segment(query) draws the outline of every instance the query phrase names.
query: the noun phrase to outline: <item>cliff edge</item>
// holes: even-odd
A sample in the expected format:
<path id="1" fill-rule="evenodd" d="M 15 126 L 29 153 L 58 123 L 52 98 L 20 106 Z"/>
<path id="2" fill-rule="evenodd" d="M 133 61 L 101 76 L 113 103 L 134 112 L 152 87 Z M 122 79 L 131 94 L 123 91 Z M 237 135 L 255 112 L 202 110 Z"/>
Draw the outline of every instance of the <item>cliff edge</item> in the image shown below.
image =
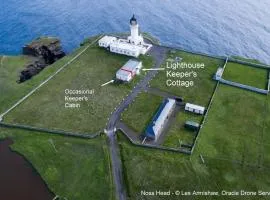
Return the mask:
<path id="1" fill-rule="evenodd" d="M 25 45 L 22 49 L 23 54 L 26 55 L 34 57 L 33 61 L 25 67 L 25 69 L 21 71 L 20 76 L 18 82 L 21 83 L 27 80 L 32 78 L 33 76 L 37 74 L 49 65 L 53 64 L 54 62 L 63 57 L 66 55 L 64 51 L 62 49 L 61 43 L 59 39 L 52 37 L 39 37 L 30 43 Z"/>

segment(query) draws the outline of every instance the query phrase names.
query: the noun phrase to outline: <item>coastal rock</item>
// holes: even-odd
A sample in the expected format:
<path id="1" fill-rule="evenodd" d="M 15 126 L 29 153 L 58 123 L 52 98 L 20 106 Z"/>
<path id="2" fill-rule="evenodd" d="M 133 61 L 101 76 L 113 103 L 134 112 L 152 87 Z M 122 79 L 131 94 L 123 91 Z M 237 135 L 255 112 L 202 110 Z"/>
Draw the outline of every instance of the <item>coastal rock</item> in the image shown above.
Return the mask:
<path id="1" fill-rule="evenodd" d="M 37 74 L 44 69 L 47 65 L 48 64 L 41 63 L 38 61 L 36 61 L 32 63 L 27 65 L 26 67 L 27 68 L 22 71 L 21 71 L 19 83 L 20 81 L 20 83 L 25 81 L 31 79 L 31 77 Z"/>
<path id="2" fill-rule="evenodd" d="M 49 65 L 53 64 L 54 62 L 63 57 L 66 55 L 64 51 L 62 49 L 60 40 L 56 38 L 50 37 L 40 37 L 28 44 L 23 47 L 23 54 L 26 55 L 31 56 L 35 58 L 31 63 L 26 66 L 24 70 L 20 73 L 19 83 L 23 82 L 29 79 L 33 76 L 37 74 Z"/>

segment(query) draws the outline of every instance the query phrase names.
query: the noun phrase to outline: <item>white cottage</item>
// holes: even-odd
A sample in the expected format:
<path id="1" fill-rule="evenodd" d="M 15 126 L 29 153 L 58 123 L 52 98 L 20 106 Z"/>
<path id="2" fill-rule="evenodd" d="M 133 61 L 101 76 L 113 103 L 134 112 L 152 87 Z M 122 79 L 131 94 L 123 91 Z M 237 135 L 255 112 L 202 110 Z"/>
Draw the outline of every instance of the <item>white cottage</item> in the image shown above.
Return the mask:
<path id="1" fill-rule="evenodd" d="M 102 47 L 108 48 L 110 45 L 111 44 L 117 40 L 117 38 L 115 37 L 109 36 L 105 36 L 101 38 L 98 42 L 99 46 Z"/>
<path id="2" fill-rule="evenodd" d="M 217 70 L 217 71 L 214 76 L 214 80 L 220 80 L 222 77 L 224 69 L 221 67 L 220 66 Z"/>
<path id="3" fill-rule="evenodd" d="M 194 104 L 186 103 L 185 108 L 186 111 L 192 112 L 194 113 L 203 115 L 205 111 L 205 108 L 201 106 L 196 105 Z"/>
<path id="4" fill-rule="evenodd" d="M 139 47 L 135 45 L 133 45 L 129 43 L 127 43 L 123 40 L 120 39 L 110 45 L 110 51 L 115 53 L 122 54 L 130 56 L 137 57 L 140 55 L 141 51 Z"/>
<path id="5" fill-rule="evenodd" d="M 130 82 L 134 77 L 136 75 L 140 73 L 140 69 L 142 68 L 142 62 L 132 59 L 131 59 L 126 63 L 117 71 L 116 76 L 117 79 L 126 82 Z"/>

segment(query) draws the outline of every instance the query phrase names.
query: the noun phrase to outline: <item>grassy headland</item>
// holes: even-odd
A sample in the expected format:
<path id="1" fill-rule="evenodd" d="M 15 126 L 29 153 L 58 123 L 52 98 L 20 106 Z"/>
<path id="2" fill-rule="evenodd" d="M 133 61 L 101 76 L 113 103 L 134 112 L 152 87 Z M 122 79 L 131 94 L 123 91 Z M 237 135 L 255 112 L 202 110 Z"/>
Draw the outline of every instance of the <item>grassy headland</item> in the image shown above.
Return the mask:
<path id="1" fill-rule="evenodd" d="M 101 131 L 105 128 L 109 115 L 114 109 L 131 90 L 140 78 L 138 77 L 129 84 L 111 84 L 101 87 L 102 84 L 114 79 L 116 72 L 130 57 L 110 53 L 106 50 L 98 47 L 95 45 L 86 50 L 82 55 L 35 93 L 15 109 L 11 113 L 7 115 L 5 120 L 8 122 L 31 125 L 40 127 L 44 127 L 54 129 L 59 129 L 71 131 L 93 133 Z M 73 96 L 65 94 L 65 89 L 78 90 L 86 90 L 84 89 L 94 90 L 94 94 L 88 97 L 89 101 L 82 101 L 79 108 L 65 108 L 65 96 Z M 151 57 L 143 56 L 139 58 L 143 61 L 143 65 L 146 67 L 152 66 L 153 62 Z M 58 65 L 57 61 L 54 65 Z"/>
<path id="2" fill-rule="evenodd" d="M 23 83 L 19 84 L 15 81 L 19 81 L 19 74 L 31 60 L 31 57 L 25 56 L 0 56 L 0 91 L 1 95 L 0 102 L 0 113 L 1 113 L 8 109 L 20 99 L 45 80 L 52 74 L 56 71 L 63 65 L 69 61 L 72 57 L 78 53 L 78 50 L 76 50 L 71 54 L 63 58 L 55 63 L 47 67 L 40 73 L 36 75 L 29 80 Z"/>

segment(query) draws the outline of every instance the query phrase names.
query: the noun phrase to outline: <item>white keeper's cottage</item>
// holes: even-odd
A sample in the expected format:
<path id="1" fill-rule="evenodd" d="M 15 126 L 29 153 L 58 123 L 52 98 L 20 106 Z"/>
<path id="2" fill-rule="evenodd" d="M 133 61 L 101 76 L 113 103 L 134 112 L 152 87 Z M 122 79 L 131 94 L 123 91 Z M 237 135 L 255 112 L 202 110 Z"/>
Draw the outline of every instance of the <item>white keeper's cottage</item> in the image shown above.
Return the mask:
<path id="1" fill-rule="evenodd" d="M 140 70 L 142 67 L 142 62 L 137 60 L 131 59 L 126 63 L 117 71 L 116 76 L 117 79 L 126 82 L 130 82 L 135 76 L 136 75 L 140 74 Z"/>
<path id="2" fill-rule="evenodd" d="M 129 35 L 127 39 L 119 39 L 115 37 L 109 36 L 105 36 L 100 39 L 98 43 L 100 47 L 103 47 L 109 49 L 111 53 L 112 52 L 120 54 L 129 55 L 127 56 L 137 57 L 141 54 L 145 55 L 147 51 L 149 51 L 152 46 L 153 45 L 145 43 L 143 38 L 139 31 L 139 25 L 137 22 L 137 20 L 134 15 L 133 15 L 131 19 L 130 20 L 130 37 Z"/>

